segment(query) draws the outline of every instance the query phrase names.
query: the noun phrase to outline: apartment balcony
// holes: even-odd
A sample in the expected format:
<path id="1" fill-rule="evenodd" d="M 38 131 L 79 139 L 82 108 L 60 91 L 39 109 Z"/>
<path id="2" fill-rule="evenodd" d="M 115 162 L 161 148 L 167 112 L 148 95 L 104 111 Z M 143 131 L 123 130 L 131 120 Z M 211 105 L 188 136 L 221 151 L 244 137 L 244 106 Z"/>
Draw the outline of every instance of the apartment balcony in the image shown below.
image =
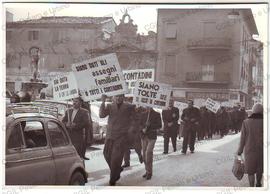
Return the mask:
<path id="1" fill-rule="evenodd" d="M 186 75 L 186 83 L 193 84 L 229 84 L 230 80 L 230 74 L 228 73 L 210 72 L 187 72 Z"/>
<path id="2" fill-rule="evenodd" d="M 227 50 L 231 49 L 232 45 L 231 40 L 230 38 L 214 38 L 211 37 L 207 38 L 201 38 L 189 39 L 187 44 L 187 48 L 190 50 L 207 49 L 212 49 Z"/>

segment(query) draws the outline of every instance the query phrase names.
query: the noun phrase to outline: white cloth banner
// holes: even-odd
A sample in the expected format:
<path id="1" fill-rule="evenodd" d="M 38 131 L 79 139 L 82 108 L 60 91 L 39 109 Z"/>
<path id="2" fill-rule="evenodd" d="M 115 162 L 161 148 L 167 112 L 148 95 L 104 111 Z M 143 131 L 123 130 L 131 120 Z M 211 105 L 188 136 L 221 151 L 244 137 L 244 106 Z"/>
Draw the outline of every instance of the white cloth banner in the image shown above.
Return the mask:
<path id="1" fill-rule="evenodd" d="M 134 92 L 135 84 L 137 80 L 154 81 L 155 70 L 153 69 L 137 69 L 133 70 L 123 70 L 123 74 L 124 78 L 126 81 L 128 85 L 128 89 L 129 91 L 128 96 L 133 96 Z"/>
<path id="2" fill-rule="evenodd" d="M 211 111 L 215 113 L 217 113 L 217 112 L 220 107 L 220 103 L 217 102 L 209 98 L 207 99 L 205 105 L 206 103 L 206 108 Z"/>
<path id="3" fill-rule="evenodd" d="M 57 77 L 52 80 L 53 84 L 53 96 L 54 100 L 67 100 L 78 97 L 79 96 L 78 92 L 78 88 L 76 80 L 73 72 L 70 72 L 62 75 L 58 75 Z"/>
<path id="4" fill-rule="evenodd" d="M 134 92 L 133 104 L 155 108 L 159 108 L 164 109 L 168 107 L 172 88 L 170 85 L 156 82 L 152 82 L 148 81 L 138 80 L 135 85 Z"/>
<path id="5" fill-rule="evenodd" d="M 78 63 L 72 65 L 72 70 L 74 71 L 77 81 L 79 89 L 81 93 L 83 99 L 88 100 L 86 101 L 95 100 L 101 98 L 102 93 L 108 96 L 113 96 L 121 94 L 127 94 L 127 86 L 122 73 L 116 54 L 112 54 L 105 55 L 95 58 L 91 59 Z"/>

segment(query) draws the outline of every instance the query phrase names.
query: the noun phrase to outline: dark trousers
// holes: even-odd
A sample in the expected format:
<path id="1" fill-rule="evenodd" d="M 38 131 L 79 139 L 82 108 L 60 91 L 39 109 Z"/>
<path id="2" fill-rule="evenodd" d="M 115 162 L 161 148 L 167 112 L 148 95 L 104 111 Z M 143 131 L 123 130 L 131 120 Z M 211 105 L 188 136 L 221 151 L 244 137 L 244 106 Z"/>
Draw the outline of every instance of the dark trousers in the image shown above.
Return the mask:
<path id="1" fill-rule="evenodd" d="M 172 144 L 174 152 L 175 150 L 176 152 L 176 145 L 177 137 L 176 133 L 175 135 L 170 135 L 170 136 L 166 134 L 164 136 L 164 152 L 167 153 L 168 153 L 169 145 L 169 140 L 171 139 Z"/>
<path id="2" fill-rule="evenodd" d="M 182 152 L 186 152 L 187 150 L 187 145 L 189 145 L 189 147 L 190 151 L 194 151 L 195 147 L 194 149 L 196 134 L 196 130 L 190 129 L 188 130 L 186 130 L 184 134 L 183 144 L 182 148 Z"/>
<path id="3" fill-rule="evenodd" d="M 122 170 L 122 167 L 121 167 L 123 159 L 127 144 L 126 137 L 122 137 L 114 140 L 112 139 L 106 139 L 103 152 L 104 156 L 105 159 L 110 169 L 110 182 L 116 183 L 115 182 L 120 178 L 120 174 Z"/>
<path id="4" fill-rule="evenodd" d="M 205 132 L 204 128 L 200 128 L 197 132 L 197 139 L 199 140 L 203 140 L 205 136 Z"/>
<path id="5" fill-rule="evenodd" d="M 74 146 L 78 154 L 81 158 L 83 158 L 85 153 L 84 148 L 84 139 L 83 134 L 79 132 L 69 131 L 70 136 L 72 143 Z"/>
<path id="6" fill-rule="evenodd" d="M 130 149 L 127 149 L 124 154 L 124 163 L 126 164 L 130 164 L 130 152 L 131 154 Z M 142 158 L 142 153 L 141 152 L 142 150 L 138 148 L 135 148 L 135 152 L 136 152 L 140 160 L 141 156 Z"/>

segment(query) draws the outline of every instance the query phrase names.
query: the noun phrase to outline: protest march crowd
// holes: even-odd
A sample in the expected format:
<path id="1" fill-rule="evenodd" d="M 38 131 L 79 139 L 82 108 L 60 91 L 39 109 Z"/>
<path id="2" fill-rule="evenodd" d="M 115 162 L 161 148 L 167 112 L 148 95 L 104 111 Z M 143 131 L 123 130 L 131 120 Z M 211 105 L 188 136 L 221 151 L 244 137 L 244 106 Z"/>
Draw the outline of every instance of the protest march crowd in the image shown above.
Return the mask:
<path id="1" fill-rule="evenodd" d="M 125 97 L 126 91 L 126 84 L 116 59 L 110 55 L 107 59 L 93 59 L 84 64 L 93 64 L 95 61 L 95 66 L 80 68 L 72 67 L 76 71 L 77 84 L 68 80 L 74 79 L 64 74 L 66 80 L 60 77 L 56 78 L 63 81 L 54 81 L 54 99 L 68 100 L 73 99 L 73 107 L 67 110 L 62 121 L 65 125 L 70 135 L 73 144 L 81 158 L 88 160 L 85 155 L 86 149 L 86 144 L 88 135 L 84 135 L 84 131 L 91 134 L 92 127 L 91 112 L 88 102 L 94 99 L 101 99 L 101 104 L 98 117 L 103 118 L 108 117 L 105 143 L 103 153 L 110 170 L 110 177 L 109 184 L 113 187 L 120 178 L 120 175 L 124 168 L 130 166 L 130 149 L 135 149 L 138 156 L 138 160 L 145 165 L 145 172 L 142 176 L 147 180 L 151 179 L 154 174 L 153 169 L 153 152 L 160 129 L 163 129 L 164 145 L 164 150 L 163 154 L 168 154 L 169 146 L 169 140 L 171 139 L 174 153 L 177 151 L 177 138 L 183 138 L 181 154 L 187 154 L 188 147 L 191 153 L 196 152 L 195 147 L 196 140 L 212 139 L 214 135 L 218 135 L 222 138 L 230 132 L 236 134 L 241 131 L 240 145 L 237 154 L 241 155 L 244 151 L 246 163 L 246 167 L 245 171 L 249 176 L 250 186 L 254 186 L 254 173 L 257 180 L 256 186 L 261 186 L 263 155 L 263 127 L 262 123 L 263 108 L 261 104 L 255 104 L 252 110 L 252 114 L 248 117 L 245 107 L 238 106 L 230 107 L 219 106 L 217 109 L 208 105 L 206 100 L 206 105 L 199 108 L 195 107 L 192 99 L 186 99 L 187 106 L 180 111 L 175 104 L 171 86 L 164 84 L 151 81 L 137 81 L 135 85 L 133 97 Z M 100 86 L 97 80 L 103 80 L 102 76 L 89 77 L 89 73 L 84 75 L 84 71 L 103 72 L 102 68 L 109 69 L 111 64 L 115 70 L 110 72 L 110 76 L 118 76 L 119 80 Z M 104 87 L 113 87 L 120 84 L 121 91 L 117 90 L 108 92 L 104 92 Z M 89 91 L 97 88 L 100 92 L 94 94 L 94 98 Z M 112 98 L 112 103 L 106 103 L 108 96 Z M 62 87 L 58 84 L 68 84 L 68 87 Z M 86 83 L 87 79 L 90 84 L 88 88 Z M 32 101 L 29 97 L 25 101 Z M 145 87 L 151 85 L 156 87 Z M 100 61 L 104 61 L 100 66 Z M 75 95 L 74 90 L 78 91 Z"/>

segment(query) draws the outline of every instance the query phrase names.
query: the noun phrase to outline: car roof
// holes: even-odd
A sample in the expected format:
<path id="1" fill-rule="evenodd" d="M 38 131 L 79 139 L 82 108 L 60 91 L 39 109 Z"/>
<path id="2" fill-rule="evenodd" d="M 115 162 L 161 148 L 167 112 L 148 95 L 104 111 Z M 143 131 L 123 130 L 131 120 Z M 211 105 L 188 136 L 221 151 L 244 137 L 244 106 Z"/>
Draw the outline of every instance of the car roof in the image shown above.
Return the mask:
<path id="1" fill-rule="evenodd" d="M 53 119 L 57 119 L 56 117 L 50 114 L 42 113 L 13 113 L 15 114 L 11 114 L 5 118 L 7 118 L 7 119 L 11 118 L 15 119 L 27 117 L 30 118 L 28 117 L 35 118 L 33 117 L 38 118 L 46 118 Z"/>
<path id="2" fill-rule="evenodd" d="M 67 104 L 71 105 L 74 103 L 71 101 L 63 101 L 49 100 L 35 100 L 35 102 L 38 102 L 43 103 L 41 102 L 46 103 L 51 103 L 60 104 L 67 105 Z"/>

